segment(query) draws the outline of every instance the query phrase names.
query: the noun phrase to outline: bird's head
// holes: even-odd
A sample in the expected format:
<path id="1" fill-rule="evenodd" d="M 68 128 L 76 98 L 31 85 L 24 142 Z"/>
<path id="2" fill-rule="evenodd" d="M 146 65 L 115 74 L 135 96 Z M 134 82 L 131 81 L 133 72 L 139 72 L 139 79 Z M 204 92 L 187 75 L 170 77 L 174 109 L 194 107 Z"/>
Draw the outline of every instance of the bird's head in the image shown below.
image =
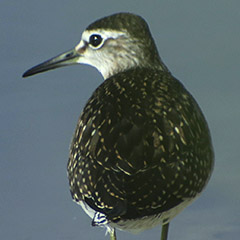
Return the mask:
<path id="1" fill-rule="evenodd" d="M 30 69 L 23 74 L 23 77 L 27 77 L 35 74 L 53 69 L 68 65 L 78 64 L 87 64 L 97 68 L 104 78 L 105 79 L 113 75 L 136 67 L 157 68 L 161 70 L 166 70 L 165 66 L 162 62 L 159 56 L 153 39 L 150 32 L 147 24 L 144 19 L 136 15 L 128 13 L 119 13 L 101 19 L 89 25 L 83 33 L 80 41 L 75 48 L 59 55 Z"/>

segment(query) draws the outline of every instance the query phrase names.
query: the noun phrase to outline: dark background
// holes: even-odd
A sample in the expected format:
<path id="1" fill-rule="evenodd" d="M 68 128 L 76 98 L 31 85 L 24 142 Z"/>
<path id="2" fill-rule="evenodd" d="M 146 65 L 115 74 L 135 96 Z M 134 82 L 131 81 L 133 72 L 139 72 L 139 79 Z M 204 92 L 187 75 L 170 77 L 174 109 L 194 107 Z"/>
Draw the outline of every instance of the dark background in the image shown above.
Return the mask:
<path id="1" fill-rule="evenodd" d="M 91 220 L 78 205 L 72 202 L 68 188 L 66 169 L 70 141 L 80 112 L 93 91 L 102 81 L 101 75 L 94 69 L 88 66 L 76 66 L 60 69 L 25 79 L 21 78 L 22 73 L 29 68 L 72 47 L 77 44 L 85 27 L 98 18 L 121 11 L 129 11 L 143 16 L 148 22 L 162 58 L 175 77 L 181 80 L 198 101 L 208 121 L 212 134 L 216 157 L 214 173 L 207 188 L 199 199 L 173 220 L 170 226 L 169 239 L 200 240 L 239 239 L 240 231 L 240 189 L 239 163 L 240 135 L 240 93 L 239 67 L 240 63 L 240 0 L 202 0 L 136 1 L 126 0 L 118 1 L 106 0 L 96 1 L 90 0 L 82 1 L 70 0 L 66 1 L 48 0 L 0 0 L 0 7 L 0 165 L 0 239 L 37 240 L 79 240 L 104 239 L 105 229 L 91 227 Z M 119 239 L 160 239 L 160 227 L 136 236 L 128 233 L 118 232 Z"/>

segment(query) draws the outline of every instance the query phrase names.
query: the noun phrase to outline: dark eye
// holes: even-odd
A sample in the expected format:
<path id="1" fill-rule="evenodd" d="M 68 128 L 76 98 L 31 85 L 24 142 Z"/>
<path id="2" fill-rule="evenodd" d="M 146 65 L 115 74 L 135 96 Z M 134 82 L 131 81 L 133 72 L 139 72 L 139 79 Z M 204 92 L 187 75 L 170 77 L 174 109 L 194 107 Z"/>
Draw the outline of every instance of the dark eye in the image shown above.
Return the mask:
<path id="1" fill-rule="evenodd" d="M 94 34 L 90 36 L 89 40 L 89 44 L 90 44 L 94 47 L 96 47 L 100 45 L 102 41 L 102 37 L 100 35 Z"/>

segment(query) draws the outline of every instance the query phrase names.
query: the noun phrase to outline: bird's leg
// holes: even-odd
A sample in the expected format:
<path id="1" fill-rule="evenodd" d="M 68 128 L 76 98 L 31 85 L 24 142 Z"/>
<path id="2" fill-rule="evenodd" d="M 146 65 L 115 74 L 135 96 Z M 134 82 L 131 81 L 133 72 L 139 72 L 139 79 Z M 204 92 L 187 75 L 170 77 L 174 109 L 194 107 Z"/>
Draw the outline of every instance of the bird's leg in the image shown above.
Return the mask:
<path id="1" fill-rule="evenodd" d="M 162 240 L 167 240 L 169 225 L 169 223 L 165 224 L 162 226 L 161 239 Z"/>
<path id="2" fill-rule="evenodd" d="M 109 233 L 110 235 L 110 240 L 117 240 L 116 235 L 116 231 L 114 227 Z"/>

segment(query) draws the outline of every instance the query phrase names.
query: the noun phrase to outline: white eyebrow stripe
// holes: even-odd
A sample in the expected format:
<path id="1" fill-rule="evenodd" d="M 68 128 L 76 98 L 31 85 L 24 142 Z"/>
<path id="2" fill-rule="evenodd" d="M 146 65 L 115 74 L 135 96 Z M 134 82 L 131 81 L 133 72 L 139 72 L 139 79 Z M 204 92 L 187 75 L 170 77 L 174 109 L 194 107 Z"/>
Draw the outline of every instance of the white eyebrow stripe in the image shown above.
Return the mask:
<path id="1" fill-rule="evenodd" d="M 128 37 L 128 34 L 126 32 L 120 31 L 108 30 L 100 29 L 96 29 L 94 30 L 86 30 L 82 33 L 82 37 L 80 42 L 79 42 L 75 48 L 77 51 L 83 47 L 87 43 L 89 43 L 89 40 L 90 36 L 94 34 L 99 35 L 103 38 L 103 43 L 100 45 L 102 46 L 104 42 L 108 39 L 116 39 L 120 37 Z"/>
<path id="2" fill-rule="evenodd" d="M 96 29 L 94 30 L 85 30 L 82 35 L 82 40 L 87 41 L 85 42 L 89 42 L 89 37 L 93 34 L 101 35 L 104 40 L 111 38 L 115 39 L 121 37 L 125 36 L 126 38 L 127 34 L 128 33 L 121 31 L 108 30 L 100 29 Z"/>

